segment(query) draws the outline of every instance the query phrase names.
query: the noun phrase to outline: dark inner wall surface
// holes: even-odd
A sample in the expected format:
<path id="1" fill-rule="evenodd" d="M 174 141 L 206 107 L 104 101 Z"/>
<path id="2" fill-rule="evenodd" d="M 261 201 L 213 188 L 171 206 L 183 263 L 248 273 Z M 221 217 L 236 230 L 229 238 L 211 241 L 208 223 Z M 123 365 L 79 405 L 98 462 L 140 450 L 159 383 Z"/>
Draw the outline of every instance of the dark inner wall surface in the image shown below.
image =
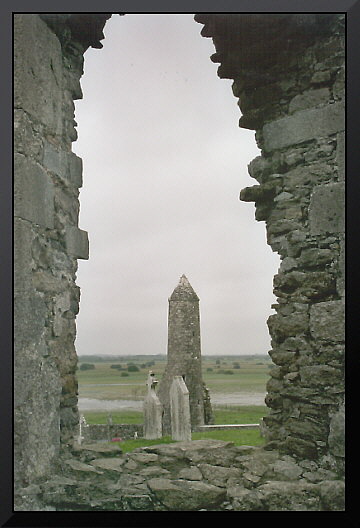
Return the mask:
<path id="1" fill-rule="evenodd" d="M 25 487 L 35 478 L 48 473 L 59 455 L 60 446 L 71 445 L 78 422 L 76 369 L 77 359 L 74 343 L 76 332 L 75 319 L 79 308 L 80 290 L 76 284 L 77 258 L 88 258 L 88 246 L 87 233 L 78 228 L 79 188 L 82 184 L 82 161 L 71 150 L 71 144 L 77 137 L 74 121 L 74 99 L 82 96 L 79 80 L 83 72 L 83 60 L 84 46 L 74 41 L 68 41 L 62 46 L 58 38 L 38 15 L 15 15 L 14 26 L 15 66 L 14 77 L 15 99 L 14 122 L 14 140 L 15 160 L 14 164 L 15 294 L 15 375 L 14 379 L 15 435 L 15 480 Z"/>
<path id="2" fill-rule="evenodd" d="M 276 366 L 271 370 L 266 401 L 272 412 L 265 418 L 268 439 L 275 447 L 309 458 L 325 456 L 332 450 L 343 456 L 344 444 L 333 447 L 335 424 L 344 421 L 344 233 L 345 77 L 344 15 L 195 15 L 197 21 L 204 24 L 202 35 L 213 38 L 217 50 L 211 60 L 220 63 L 217 75 L 234 80 L 233 89 L 242 113 L 239 126 L 256 130 L 256 139 L 262 155 L 249 164 L 249 174 L 260 184 L 242 190 L 240 199 L 255 202 L 257 220 L 266 222 L 268 244 L 282 257 L 279 273 L 274 277 L 274 291 L 278 302 L 273 306 L 277 313 L 268 319 L 272 348 L 270 354 Z"/>

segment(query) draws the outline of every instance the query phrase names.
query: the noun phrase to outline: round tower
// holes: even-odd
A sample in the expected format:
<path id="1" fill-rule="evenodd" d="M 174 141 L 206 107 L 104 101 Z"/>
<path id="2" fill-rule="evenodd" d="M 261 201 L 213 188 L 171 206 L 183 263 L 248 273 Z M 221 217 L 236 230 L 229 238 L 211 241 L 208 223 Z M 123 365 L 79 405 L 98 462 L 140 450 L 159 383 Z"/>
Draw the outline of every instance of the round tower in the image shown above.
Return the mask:
<path id="1" fill-rule="evenodd" d="M 199 299 L 185 275 L 182 275 L 178 284 L 169 298 L 167 363 L 162 379 L 159 384 L 158 396 L 163 406 L 164 411 L 163 418 L 163 430 L 166 434 L 170 429 L 170 409 L 169 392 L 174 376 L 182 376 L 189 392 L 191 427 L 204 424 L 204 384 L 202 380 Z"/>

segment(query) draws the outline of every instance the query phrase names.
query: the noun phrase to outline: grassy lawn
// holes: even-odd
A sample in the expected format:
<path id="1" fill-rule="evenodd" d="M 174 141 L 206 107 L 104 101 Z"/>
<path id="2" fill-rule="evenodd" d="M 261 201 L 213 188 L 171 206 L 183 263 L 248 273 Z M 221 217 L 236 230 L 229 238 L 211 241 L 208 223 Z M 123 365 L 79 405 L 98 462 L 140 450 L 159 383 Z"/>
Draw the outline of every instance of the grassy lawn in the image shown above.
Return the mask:
<path id="1" fill-rule="evenodd" d="M 268 410 L 266 406 L 254 406 L 220 406 L 214 408 L 215 424 L 236 424 L 259 423 L 260 419 L 267 414 Z M 139 411 L 123 410 L 125 411 L 119 411 L 111 412 L 112 419 L 114 424 L 139 424 L 143 423 L 143 413 Z M 88 411 L 83 413 L 88 424 L 107 424 L 108 412 Z"/>
<path id="2" fill-rule="evenodd" d="M 243 392 L 265 392 L 265 387 L 268 377 L 268 370 L 265 368 L 247 366 L 241 369 L 219 369 L 218 371 L 208 372 L 207 371 L 203 372 L 203 378 L 211 393 L 212 392 L 230 393 Z M 226 374 L 229 370 L 233 374 Z"/>
<path id="3" fill-rule="evenodd" d="M 261 406 L 237 406 L 215 406 L 213 410 L 215 420 L 215 424 L 240 424 L 259 423 L 260 419 L 268 414 L 269 409 L 265 405 Z"/>
<path id="4" fill-rule="evenodd" d="M 225 431 L 216 431 L 192 433 L 192 440 L 207 439 L 213 439 L 234 442 L 234 445 L 243 445 L 260 446 L 264 444 L 265 440 L 260 435 L 259 430 L 249 430 Z M 153 440 L 140 439 L 133 439 L 120 442 L 113 442 L 119 445 L 123 452 L 129 452 L 136 448 L 143 447 L 165 443 L 174 443 L 170 436 L 166 436 L 162 438 Z"/>
<path id="5" fill-rule="evenodd" d="M 113 424 L 143 424 L 143 413 L 140 411 L 123 410 L 125 411 L 115 411 L 110 413 L 112 418 Z M 106 424 L 108 419 L 108 412 L 92 411 L 87 411 L 83 413 L 83 414 L 88 424 Z"/>

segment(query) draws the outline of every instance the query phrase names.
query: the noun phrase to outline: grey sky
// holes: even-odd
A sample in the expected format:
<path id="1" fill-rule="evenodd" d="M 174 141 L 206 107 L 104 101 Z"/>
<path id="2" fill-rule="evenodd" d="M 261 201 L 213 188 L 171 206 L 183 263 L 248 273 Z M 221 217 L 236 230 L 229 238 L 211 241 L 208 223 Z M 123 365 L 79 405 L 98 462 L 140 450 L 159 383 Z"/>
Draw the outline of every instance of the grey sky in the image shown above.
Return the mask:
<path id="1" fill-rule="evenodd" d="M 146 15 L 113 16 L 106 24 L 103 50 L 89 49 L 85 55 L 85 73 L 82 79 L 84 99 L 75 103 L 79 138 L 73 148 L 84 162 L 84 185 L 80 193 L 80 228 L 89 231 L 90 261 L 80 261 L 77 282 L 81 289 L 80 312 L 77 321 L 78 335 L 76 343 L 78 354 L 149 354 L 166 353 L 168 298 L 184 272 L 200 298 L 202 354 L 266 354 L 270 347 L 266 319 L 273 310 L 272 278 L 278 269 L 279 259 L 266 243 L 265 224 L 256 222 L 254 205 L 238 201 L 242 187 L 257 184 L 247 173 L 247 164 L 259 154 L 253 132 L 238 128 L 240 112 L 231 89 L 232 81 L 218 79 L 217 66 L 209 60 L 214 48 L 211 40 L 200 36 L 202 25 L 195 22 L 192 15 Z"/>

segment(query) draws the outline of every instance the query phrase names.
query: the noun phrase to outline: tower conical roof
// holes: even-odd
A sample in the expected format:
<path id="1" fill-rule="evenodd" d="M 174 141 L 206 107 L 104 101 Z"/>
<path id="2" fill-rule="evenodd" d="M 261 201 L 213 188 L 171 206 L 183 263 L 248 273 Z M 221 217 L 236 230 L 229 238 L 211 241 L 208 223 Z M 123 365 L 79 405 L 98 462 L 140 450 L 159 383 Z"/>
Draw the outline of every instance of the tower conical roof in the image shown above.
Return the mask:
<path id="1" fill-rule="evenodd" d="M 187 278 L 183 273 L 180 279 L 178 284 L 171 295 L 169 300 L 173 301 L 174 300 L 195 301 L 199 301 L 198 297 Z"/>

